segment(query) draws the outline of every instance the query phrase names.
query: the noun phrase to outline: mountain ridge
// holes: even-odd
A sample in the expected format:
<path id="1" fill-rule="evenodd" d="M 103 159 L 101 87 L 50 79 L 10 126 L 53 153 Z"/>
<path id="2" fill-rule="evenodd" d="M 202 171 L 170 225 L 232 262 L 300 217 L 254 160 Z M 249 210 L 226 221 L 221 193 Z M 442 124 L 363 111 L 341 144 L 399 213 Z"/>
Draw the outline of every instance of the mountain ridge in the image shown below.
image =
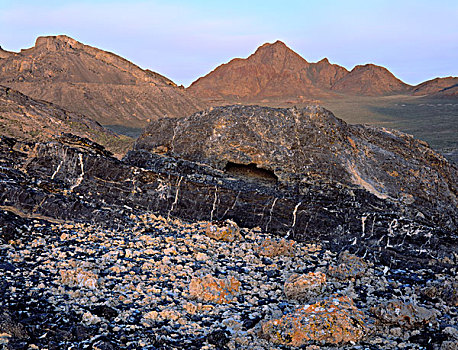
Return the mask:
<path id="1" fill-rule="evenodd" d="M 143 69 L 131 62 L 115 54 L 79 42 L 65 35 L 38 37 L 34 46 L 0 60 L 0 84 L 13 88 L 33 98 L 49 101 L 73 112 L 80 113 L 92 118 L 103 124 L 118 124 L 133 127 L 144 127 L 149 120 L 166 116 L 173 117 L 188 115 L 206 106 L 200 101 L 190 96 L 169 79 L 155 72 Z"/>
<path id="2" fill-rule="evenodd" d="M 233 59 L 227 63 L 222 64 L 206 75 L 197 79 L 187 89 L 196 96 L 203 99 L 214 98 L 231 101 L 251 96 L 253 102 L 279 96 L 289 98 L 293 96 L 308 99 L 335 97 L 339 94 L 375 96 L 403 93 L 409 93 L 413 87 L 403 82 L 392 74 L 387 68 L 373 64 L 356 65 L 351 71 L 337 64 L 331 64 L 328 58 L 324 58 L 317 62 L 309 62 L 282 42 L 278 40 L 271 44 L 267 43 L 257 48 L 254 53 L 244 59 Z M 253 81 L 267 77 L 267 81 L 261 82 L 255 90 L 251 81 L 245 85 L 248 73 L 254 73 Z M 276 93 L 272 93 L 269 83 L 275 83 Z"/>

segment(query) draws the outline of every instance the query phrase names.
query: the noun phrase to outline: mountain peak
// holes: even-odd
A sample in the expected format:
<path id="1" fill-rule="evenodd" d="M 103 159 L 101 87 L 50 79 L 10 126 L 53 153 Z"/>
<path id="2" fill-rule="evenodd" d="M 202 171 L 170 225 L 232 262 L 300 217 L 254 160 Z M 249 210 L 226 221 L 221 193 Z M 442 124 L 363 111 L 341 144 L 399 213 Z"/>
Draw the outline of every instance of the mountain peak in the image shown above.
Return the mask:
<path id="1" fill-rule="evenodd" d="M 56 51 L 63 48 L 70 48 L 84 45 L 70 37 L 66 35 L 58 35 L 56 36 L 41 36 L 36 39 L 35 43 L 34 48 L 43 48 L 50 51 Z"/>
<path id="2" fill-rule="evenodd" d="M 265 43 L 257 48 L 257 49 L 253 55 L 255 55 L 264 52 L 277 52 L 284 51 L 282 52 L 288 51 L 295 52 L 289 48 L 285 43 L 279 40 L 278 40 L 273 43 Z"/>

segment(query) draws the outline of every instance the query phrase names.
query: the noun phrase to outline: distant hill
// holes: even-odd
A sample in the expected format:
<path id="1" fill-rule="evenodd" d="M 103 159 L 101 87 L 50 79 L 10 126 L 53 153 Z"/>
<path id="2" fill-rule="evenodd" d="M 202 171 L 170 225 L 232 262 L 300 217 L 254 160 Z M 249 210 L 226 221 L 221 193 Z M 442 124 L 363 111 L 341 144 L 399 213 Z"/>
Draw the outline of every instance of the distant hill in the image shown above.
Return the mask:
<path id="1" fill-rule="evenodd" d="M 336 97 L 341 94 L 352 95 L 378 96 L 410 92 L 411 87 L 397 78 L 385 68 L 371 64 L 357 66 L 350 72 L 345 68 L 335 64 L 331 64 L 326 58 L 316 63 L 310 63 L 280 41 L 271 44 L 265 44 L 258 48 L 255 53 L 245 59 L 234 59 L 229 62 L 218 67 L 213 71 L 192 83 L 188 90 L 199 98 L 215 102 L 221 101 L 260 102 L 288 101 L 297 102 L 323 98 Z"/>
<path id="2" fill-rule="evenodd" d="M 35 100 L 19 92 L 0 85 L 0 136 L 4 136 L 11 137 L 22 140 L 37 141 L 48 141 L 53 140 L 65 133 L 71 133 L 78 136 L 87 138 L 91 140 L 99 143 L 114 153 L 120 155 L 124 153 L 133 144 L 133 140 L 124 136 L 119 136 L 106 129 L 97 122 L 80 114 L 70 112 L 48 102 Z"/>
<path id="3" fill-rule="evenodd" d="M 413 94 L 418 96 L 427 95 L 432 95 L 440 97 L 447 97 L 458 96 L 458 77 L 447 77 L 443 78 L 437 78 L 430 80 L 424 82 L 418 85 L 413 88 Z"/>
<path id="4" fill-rule="evenodd" d="M 81 43 L 67 36 L 58 36 L 39 37 L 33 48 L 22 50 L 19 54 L 10 55 L 2 54 L 6 57 L 0 60 L 0 84 L 11 87 L 32 97 L 49 101 L 67 109 L 90 117 L 103 124 L 116 124 L 134 127 L 141 127 L 147 124 L 148 120 L 166 116 L 175 117 L 188 115 L 204 107 L 198 100 L 190 96 L 169 79 L 155 72 L 144 70 L 123 58 L 111 53 Z"/>
<path id="5" fill-rule="evenodd" d="M 358 65 L 342 78 L 332 85 L 331 89 L 346 94 L 372 96 L 376 96 L 387 95 L 397 93 L 408 93 L 411 86 L 404 83 L 393 75 L 390 71 L 383 67 L 371 64 L 367 64 L 365 65 Z"/>

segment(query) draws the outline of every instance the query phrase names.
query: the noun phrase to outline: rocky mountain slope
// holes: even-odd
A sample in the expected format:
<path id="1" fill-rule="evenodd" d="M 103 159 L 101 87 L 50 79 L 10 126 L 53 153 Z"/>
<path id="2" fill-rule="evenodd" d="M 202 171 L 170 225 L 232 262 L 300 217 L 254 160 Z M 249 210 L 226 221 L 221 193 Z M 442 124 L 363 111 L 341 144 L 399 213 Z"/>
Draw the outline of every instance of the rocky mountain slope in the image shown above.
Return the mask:
<path id="1" fill-rule="evenodd" d="M 445 78 L 437 78 L 430 80 L 424 82 L 414 87 L 413 92 L 414 95 L 429 95 L 439 93 L 443 91 L 458 86 L 458 77 L 447 77 Z"/>
<path id="2" fill-rule="evenodd" d="M 39 37 L 36 41 L 35 46 L 0 60 L 0 84 L 10 87 L 34 98 L 48 101 L 74 112 L 83 114 L 103 124 L 116 124 L 140 127 L 145 125 L 148 120 L 166 116 L 175 117 L 188 115 L 202 108 L 203 104 L 191 97 L 167 78 L 148 70 L 144 70 L 130 62 L 116 55 L 81 43 L 64 35 L 59 36 Z"/>
<path id="3" fill-rule="evenodd" d="M 9 51 L 3 50 L 1 46 L 0 47 L 0 59 L 8 58 L 9 57 L 13 55 L 14 55 L 14 53 Z"/>
<path id="4" fill-rule="evenodd" d="M 411 87 L 397 78 L 385 68 L 371 64 L 367 64 L 365 65 L 359 65 L 352 69 L 349 73 L 332 85 L 331 89 L 337 91 L 347 94 L 355 95 L 376 96 L 391 94 L 397 94 L 408 93 Z"/>
<path id="5" fill-rule="evenodd" d="M 44 142 L 57 139 L 62 133 L 71 133 L 82 138 L 86 138 L 99 143 L 104 146 L 110 151 L 119 155 L 124 154 L 127 150 L 133 144 L 133 140 L 127 137 L 117 135 L 101 126 L 100 124 L 80 114 L 70 112 L 48 102 L 35 100 L 16 91 L 7 87 L 0 86 L 0 134 L 3 136 L 12 137 L 17 139 L 38 142 Z"/>

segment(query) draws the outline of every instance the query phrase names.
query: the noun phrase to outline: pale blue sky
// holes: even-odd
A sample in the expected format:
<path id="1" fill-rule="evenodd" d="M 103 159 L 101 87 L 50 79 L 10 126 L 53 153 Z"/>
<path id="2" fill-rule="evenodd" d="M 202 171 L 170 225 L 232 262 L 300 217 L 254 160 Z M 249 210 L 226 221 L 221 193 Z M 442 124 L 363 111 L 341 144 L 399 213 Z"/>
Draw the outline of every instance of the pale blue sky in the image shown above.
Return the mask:
<path id="1" fill-rule="evenodd" d="M 407 83 L 414 84 L 439 76 L 458 76 L 458 0 L 431 0 L 401 1 L 361 0 L 281 1 L 216 1 L 169 1 L 47 0 L 0 0 L 0 44 L 4 49 L 16 51 L 32 46 L 37 36 L 46 35 L 66 34 L 84 43 L 117 53 L 139 65 L 165 75 L 179 84 L 188 85 L 200 76 L 235 57 L 247 57 L 261 44 L 279 39 L 312 63 L 328 56 L 330 61 L 352 69 L 356 64 L 373 63 L 385 66 Z"/>

